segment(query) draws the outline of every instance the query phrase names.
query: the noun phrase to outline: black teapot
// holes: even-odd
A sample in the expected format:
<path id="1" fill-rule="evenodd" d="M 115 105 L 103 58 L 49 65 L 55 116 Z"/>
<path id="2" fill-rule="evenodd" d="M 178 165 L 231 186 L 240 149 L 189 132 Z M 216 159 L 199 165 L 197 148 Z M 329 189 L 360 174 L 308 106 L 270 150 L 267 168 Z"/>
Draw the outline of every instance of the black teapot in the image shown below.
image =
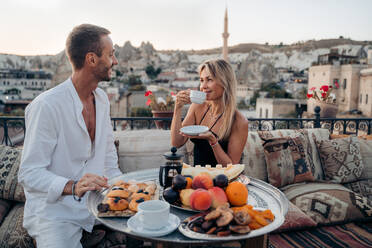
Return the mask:
<path id="1" fill-rule="evenodd" d="M 184 156 L 180 154 L 175 153 L 177 152 L 177 148 L 176 147 L 172 147 L 170 152 L 165 153 L 164 156 L 167 160 L 165 164 L 160 166 L 159 175 L 159 182 L 162 187 L 166 188 L 172 185 L 172 181 L 175 176 L 179 174 L 181 174 L 182 168 L 182 162 L 181 158 Z"/>

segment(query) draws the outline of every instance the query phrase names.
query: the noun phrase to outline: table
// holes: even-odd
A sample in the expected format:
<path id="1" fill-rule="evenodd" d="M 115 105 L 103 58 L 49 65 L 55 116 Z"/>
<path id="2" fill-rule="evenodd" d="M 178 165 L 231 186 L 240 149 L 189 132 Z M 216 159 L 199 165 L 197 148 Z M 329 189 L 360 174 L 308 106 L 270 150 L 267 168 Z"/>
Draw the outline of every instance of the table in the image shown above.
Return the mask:
<path id="1" fill-rule="evenodd" d="M 138 234 L 133 233 L 127 226 L 127 222 L 128 218 L 102 218 L 98 217 L 97 205 L 102 201 L 104 196 L 99 191 L 92 191 L 88 193 L 87 205 L 90 212 L 103 224 L 113 229 L 126 233 L 129 237 L 157 243 L 160 247 L 165 246 L 168 244 L 176 244 L 178 246 L 198 244 L 200 245 L 234 241 L 243 240 L 244 246 L 256 247 L 263 245 L 267 238 L 267 233 L 279 227 L 284 221 L 284 217 L 288 209 L 288 202 L 286 197 L 281 191 L 269 184 L 257 179 L 251 178 L 251 181 L 248 187 L 249 192 L 248 203 L 259 208 L 270 208 L 276 217 L 275 221 L 271 224 L 265 227 L 261 228 L 259 233 L 253 237 L 248 238 L 244 235 L 231 237 L 227 240 L 206 240 L 192 239 L 185 236 L 178 230 L 176 230 L 170 234 L 160 237 L 148 237 Z M 158 184 L 159 169 L 149 169 L 133 172 L 131 172 L 109 181 L 109 185 L 118 180 L 129 181 L 127 180 L 146 181 L 155 180 Z M 190 216 L 194 215 L 195 213 L 190 212 L 171 207 L 171 212 L 179 217 L 181 221 Z"/>

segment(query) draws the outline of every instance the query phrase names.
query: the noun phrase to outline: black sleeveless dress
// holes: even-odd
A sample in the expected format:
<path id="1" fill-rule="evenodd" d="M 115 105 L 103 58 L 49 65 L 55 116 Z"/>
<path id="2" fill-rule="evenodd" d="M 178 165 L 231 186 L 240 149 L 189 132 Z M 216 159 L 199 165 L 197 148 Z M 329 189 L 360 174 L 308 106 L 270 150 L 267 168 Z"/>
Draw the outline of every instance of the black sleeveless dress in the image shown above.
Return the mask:
<path id="1" fill-rule="evenodd" d="M 217 163 L 216 159 L 214 155 L 213 150 L 208 141 L 203 139 L 190 139 L 194 144 L 194 166 L 196 165 L 200 165 L 204 166 L 207 164 L 212 165 L 210 166 L 215 167 Z M 228 145 L 228 140 L 220 140 L 218 141 L 224 151 L 227 153 Z M 209 132 L 210 130 L 213 134 L 215 133 L 211 130 L 222 116 L 223 112 L 216 120 L 213 124 L 209 129 Z M 199 124 L 200 125 L 210 108 L 210 105 L 207 110 L 204 114 Z"/>

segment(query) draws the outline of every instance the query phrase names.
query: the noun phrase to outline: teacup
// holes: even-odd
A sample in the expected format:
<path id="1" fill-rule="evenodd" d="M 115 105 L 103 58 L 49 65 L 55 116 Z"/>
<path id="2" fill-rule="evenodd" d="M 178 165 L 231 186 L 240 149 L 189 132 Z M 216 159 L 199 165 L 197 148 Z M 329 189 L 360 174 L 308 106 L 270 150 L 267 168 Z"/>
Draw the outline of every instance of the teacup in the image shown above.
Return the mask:
<path id="1" fill-rule="evenodd" d="M 201 104 L 206 100 L 206 93 L 201 91 L 191 90 L 190 93 L 190 99 L 192 103 Z"/>
<path id="2" fill-rule="evenodd" d="M 136 215 L 143 226 L 148 229 L 154 230 L 159 229 L 167 225 L 169 217 L 170 207 L 169 203 L 159 200 L 150 200 L 140 203 L 138 206 L 138 211 Z"/>

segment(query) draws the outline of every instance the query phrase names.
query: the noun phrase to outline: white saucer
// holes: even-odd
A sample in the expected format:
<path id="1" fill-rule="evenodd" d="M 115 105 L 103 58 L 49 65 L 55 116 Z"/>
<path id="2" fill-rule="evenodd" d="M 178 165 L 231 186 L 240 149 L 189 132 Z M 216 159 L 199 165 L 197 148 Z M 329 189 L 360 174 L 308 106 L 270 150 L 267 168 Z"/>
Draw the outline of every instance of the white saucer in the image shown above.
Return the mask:
<path id="1" fill-rule="evenodd" d="M 180 223 L 180 218 L 173 214 L 170 214 L 169 217 L 168 224 L 165 226 L 159 229 L 153 230 L 148 229 L 142 226 L 141 222 L 138 220 L 136 215 L 129 218 L 127 222 L 127 226 L 131 229 L 132 232 L 146 236 L 153 237 L 157 237 L 164 236 L 172 232 L 177 229 Z"/>
<path id="2" fill-rule="evenodd" d="M 189 135 L 196 135 L 207 132 L 210 129 L 206 126 L 198 125 L 192 125 L 190 126 L 186 126 L 180 129 L 181 132 L 186 134 Z"/>

